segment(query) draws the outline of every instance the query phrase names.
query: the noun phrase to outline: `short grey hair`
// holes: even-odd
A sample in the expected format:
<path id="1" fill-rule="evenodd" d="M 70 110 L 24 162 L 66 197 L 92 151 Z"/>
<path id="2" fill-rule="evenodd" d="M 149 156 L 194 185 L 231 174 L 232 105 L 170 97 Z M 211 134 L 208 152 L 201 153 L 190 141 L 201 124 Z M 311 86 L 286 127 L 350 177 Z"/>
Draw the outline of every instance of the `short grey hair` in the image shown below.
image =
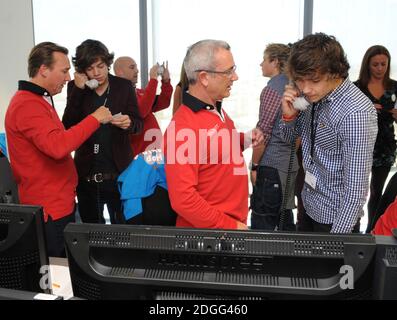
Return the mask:
<path id="1" fill-rule="evenodd" d="M 190 84 L 194 84 L 197 82 L 198 74 L 197 70 L 215 70 L 216 67 L 215 54 L 219 49 L 225 49 L 230 51 L 230 46 L 226 41 L 208 39 L 206 40 L 202 40 L 194 44 L 189 47 L 184 60 L 184 66 L 187 77 Z"/>

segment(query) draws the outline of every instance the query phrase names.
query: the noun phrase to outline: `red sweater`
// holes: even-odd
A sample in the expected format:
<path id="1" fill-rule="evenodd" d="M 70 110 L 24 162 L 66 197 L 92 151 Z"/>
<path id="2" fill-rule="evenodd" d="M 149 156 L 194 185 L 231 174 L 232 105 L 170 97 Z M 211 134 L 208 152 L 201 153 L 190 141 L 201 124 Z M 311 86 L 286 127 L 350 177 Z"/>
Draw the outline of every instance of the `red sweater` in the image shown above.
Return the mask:
<path id="1" fill-rule="evenodd" d="M 235 229 L 238 221 L 246 223 L 248 212 L 248 179 L 246 166 L 244 162 L 239 135 L 232 143 L 231 133 L 235 129 L 233 121 L 224 113 L 225 119 L 224 123 L 218 115 L 206 110 L 194 112 L 185 105 L 181 105 L 174 117 L 164 136 L 164 151 L 166 155 L 166 163 L 165 168 L 169 194 L 172 207 L 178 214 L 176 226 L 183 227 L 229 229 Z M 183 164 L 176 161 L 188 153 L 193 156 L 190 163 Z M 222 138 L 215 134 L 224 132 L 226 144 L 221 143 Z M 230 156 L 233 150 L 238 157 Z M 198 147 L 198 139 L 202 144 Z M 214 141 L 219 143 L 218 148 Z M 203 144 L 204 140 L 208 147 Z"/>
<path id="2" fill-rule="evenodd" d="M 144 141 L 145 133 L 150 129 L 160 129 L 159 125 L 153 113 L 169 107 L 173 89 L 170 81 L 162 82 L 161 92 L 159 96 L 156 96 L 156 92 L 158 83 L 157 79 L 151 79 L 145 89 L 136 89 L 136 93 L 139 111 L 144 120 L 143 129 L 141 134 L 131 135 L 131 141 L 134 154 L 135 155 L 145 151 L 147 147 L 157 140 L 155 137 L 146 140 L 149 141 Z M 159 130 L 157 137 L 159 145 L 161 140 L 161 131 Z"/>
<path id="3" fill-rule="evenodd" d="M 12 99 L 8 108 L 5 119 L 5 127 L 7 136 L 9 156 L 12 170 L 18 186 L 20 202 L 26 204 L 43 206 L 45 215 L 45 222 L 51 216 L 54 221 L 64 217 L 73 211 L 75 198 L 75 190 L 77 183 L 77 175 L 73 160 L 70 153 L 78 148 L 99 126 L 99 122 L 92 116 L 86 117 L 82 122 L 68 130 L 65 129 L 55 110 L 42 96 L 29 91 L 19 90 Z"/>
<path id="4" fill-rule="evenodd" d="M 382 235 L 389 236 L 393 235 L 392 230 L 397 228 L 397 197 L 394 202 L 387 208 L 385 212 L 378 220 L 372 233 L 376 235 Z"/>

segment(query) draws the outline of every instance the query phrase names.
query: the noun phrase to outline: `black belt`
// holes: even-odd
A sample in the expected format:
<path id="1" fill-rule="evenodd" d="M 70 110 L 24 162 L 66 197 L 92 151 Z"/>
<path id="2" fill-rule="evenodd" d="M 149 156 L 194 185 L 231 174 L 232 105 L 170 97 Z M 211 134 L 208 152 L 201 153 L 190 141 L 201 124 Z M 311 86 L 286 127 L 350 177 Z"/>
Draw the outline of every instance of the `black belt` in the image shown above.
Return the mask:
<path id="1" fill-rule="evenodd" d="M 100 183 L 106 180 L 115 180 L 118 178 L 118 174 L 114 173 L 97 173 L 90 176 L 84 178 L 87 182 L 91 182 Z"/>

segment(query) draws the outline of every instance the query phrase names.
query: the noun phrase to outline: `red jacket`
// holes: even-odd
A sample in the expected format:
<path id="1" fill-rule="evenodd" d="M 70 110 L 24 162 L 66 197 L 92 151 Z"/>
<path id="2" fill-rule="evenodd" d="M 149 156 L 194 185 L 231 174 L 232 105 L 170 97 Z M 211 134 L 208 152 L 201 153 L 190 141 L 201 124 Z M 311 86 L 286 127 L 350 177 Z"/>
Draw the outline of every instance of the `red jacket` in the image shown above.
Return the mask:
<path id="1" fill-rule="evenodd" d="M 376 235 L 382 235 L 389 236 L 393 235 L 391 230 L 397 228 L 397 197 L 394 202 L 387 208 L 385 212 L 378 220 L 372 233 Z"/>
<path id="2" fill-rule="evenodd" d="M 134 155 L 144 152 L 149 145 L 156 141 L 156 137 L 153 137 L 144 141 L 145 133 L 150 129 L 160 129 L 159 125 L 153 112 L 157 112 L 169 107 L 173 89 L 170 81 L 162 82 L 161 91 L 160 95 L 156 96 L 156 92 L 158 83 L 157 79 L 151 79 L 145 89 L 136 89 L 136 93 L 139 111 L 144 121 L 142 133 L 134 135 L 131 135 L 131 142 Z M 161 131 L 159 131 L 157 136 L 159 145 L 161 142 Z"/>
<path id="3" fill-rule="evenodd" d="M 68 130 L 65 129 L 54 108 L 39 94 L 19 89 L 12 99 L 8 108 L 5 119 L 5 126 L 8 144 L 8 148 L 11 167 L 18 186 L 19 196 L 21 203 L 26 204 L 43 206 L 46 222 L 49 214 L 54 221 L 64 217 L 73 211 L 75 198 L 75 190 L 77 183 L 77 175 L 73 160 L 70 153 L 78 148 L 99 126 L 99 122 L 92 116 L 86 117 L 82 122 Z M 28 82 L 20 82 L 22 86 L 41 88 Z"/>
<path id="4" fill-rule="evenodd" d="M 182 227 L 229 229 L 235 229 L 238 221 L 246 224 L 248 212 L 248 179 L 246 166 L 243 157 L 240 139 L 230 140 L 232 130 L 236 133 L 233 121 L 224 113 L 225 121 L 220 120 L 219 115 L 206 110 L 194 111 L 185 105 L 181 105 L 171 122 L 164 136 L 164 151 L 166 155 L 165 171 L 169 194 L 172 207 L 178 214 L 176 226 Z M 189 162 L 185 164 L 179 160 L 188 154 L 192 156 Z M 225 134 L 226 139 L 222 141 L 221 132 Z M 209 147 L 215 145 L 215 149 Z M 208 147 L 204 147 L 206 142 Z"/>

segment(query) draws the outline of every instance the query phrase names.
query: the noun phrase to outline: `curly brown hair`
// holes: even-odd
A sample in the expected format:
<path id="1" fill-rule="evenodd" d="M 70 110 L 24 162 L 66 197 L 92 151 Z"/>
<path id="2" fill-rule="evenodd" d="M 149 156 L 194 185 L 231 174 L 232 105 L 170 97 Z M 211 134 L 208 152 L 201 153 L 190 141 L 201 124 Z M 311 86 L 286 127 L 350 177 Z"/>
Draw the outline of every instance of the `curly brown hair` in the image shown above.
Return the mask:
<path id="1" fill-rule="evenodd" d="M 105 45 L 101 42 L 97 40 L 88 39 L 81 43 L 76 49 L 76 53 L 75 57 L 72 57 L 72 61 L 75 68 L 77 72 L 82 73 L 94 63 L 99 60 L 103 61 L 109 68 L 112 64 L 114 59 L 114 53 L 110 53 Z"/>
<path id="2" fill-rule="evenodd" d="M 300 79 L 306 77 L 315 77 L 315 76 L 328 74 L 332 77 L 337 78 L 347 78 L 350 67 L 345 53 L 341 45 L 334 36 L 327 35 L 323 33 L 315 33 L 307 36 L 292 45 L 291 52 L 288 63 L 288 73 L 291 79 L 294 80 Z"/>

